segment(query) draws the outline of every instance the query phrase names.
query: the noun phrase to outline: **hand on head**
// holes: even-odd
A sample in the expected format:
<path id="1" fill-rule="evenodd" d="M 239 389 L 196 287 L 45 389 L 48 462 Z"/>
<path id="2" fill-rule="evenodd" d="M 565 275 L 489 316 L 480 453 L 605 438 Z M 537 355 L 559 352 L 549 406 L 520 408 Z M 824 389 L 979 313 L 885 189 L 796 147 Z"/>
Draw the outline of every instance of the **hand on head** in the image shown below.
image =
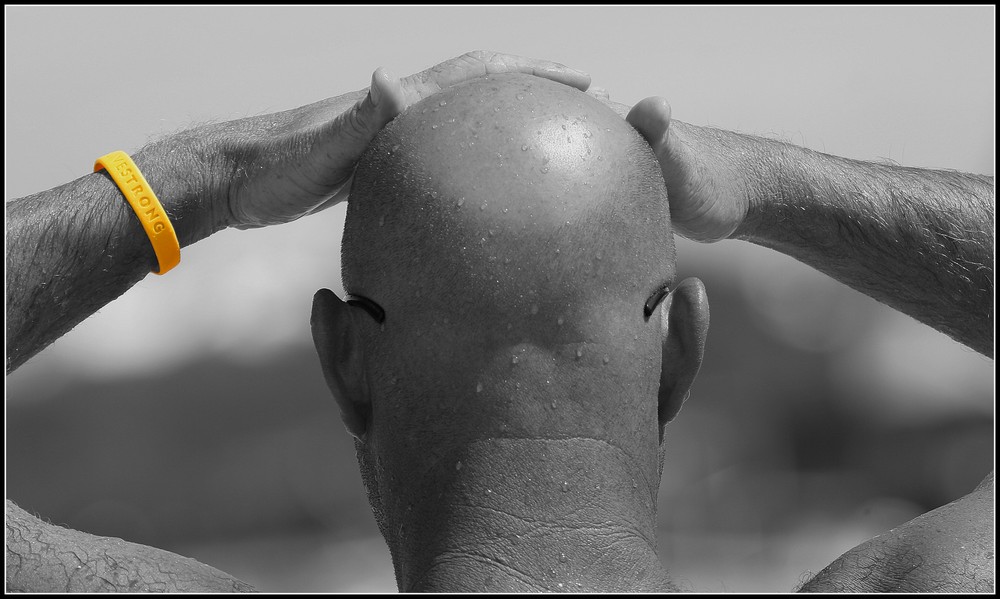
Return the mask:
<path id="1" fill-rule="evenodd" d="M 628 112 L 627 119 L 650 143 L 661 165 L 668 192 L 674 229 L 685 237 L 704 242 L 712 242 L 729 238 L 741 224 L 748 210 L 748 197 L 739 186 L 740 175 L 733 172 L 734 165 L 721 161 L 713 161 L 712 152 L 699 152 L 694 149 L 695 136 L 709 134 L 707 130 L 696 132 L 685 127 L 683 123 L 671 122 L 671 110 L 667 101 L 660 97 L 650 97 L 639 102 Z"/>
<path id="2" fill-rule="evenodd" d="M 332 98 L 293 110 L 230 122 L 211 127 L 212 144 L 202 151 L 212 155 L 205 159 L 224 163 L 219 171 L 228 174 L 224 181 L 215 180 L 205 183 L 217 199 L 214 228 L 232 227 L 246 229 L 287 222 L 324 209 L 346 199 L 353 171 L 359 157 L 380 129 L 408 106 L 447 87 L 478 76 L 497 73 L 526 73 L 584 90 L 590 85 L 589 76 L 557 63 L 494 52 L 473 51 L 408 77 L 397 79 L 382 68 L 375 70 L 367 93 L 358 91 L 356 103 L 344 105 L 343 98 Z"/>

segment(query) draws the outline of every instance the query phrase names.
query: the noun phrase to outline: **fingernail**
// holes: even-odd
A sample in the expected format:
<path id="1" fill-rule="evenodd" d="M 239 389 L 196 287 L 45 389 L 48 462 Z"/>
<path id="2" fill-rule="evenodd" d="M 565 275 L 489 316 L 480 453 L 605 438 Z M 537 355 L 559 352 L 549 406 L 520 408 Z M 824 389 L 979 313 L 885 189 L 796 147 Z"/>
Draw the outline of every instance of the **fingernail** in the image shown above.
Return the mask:
<path id="1" fill-rule="evenodd" d="M 381 98 L 381 91 L 377 84 L 377 78 L 379 74 L 379 68 L 372 75 L 371 85 L 369 89 L 369 95 L 371 99 L 373 106 L 377 106 L 380 102 Z"/>

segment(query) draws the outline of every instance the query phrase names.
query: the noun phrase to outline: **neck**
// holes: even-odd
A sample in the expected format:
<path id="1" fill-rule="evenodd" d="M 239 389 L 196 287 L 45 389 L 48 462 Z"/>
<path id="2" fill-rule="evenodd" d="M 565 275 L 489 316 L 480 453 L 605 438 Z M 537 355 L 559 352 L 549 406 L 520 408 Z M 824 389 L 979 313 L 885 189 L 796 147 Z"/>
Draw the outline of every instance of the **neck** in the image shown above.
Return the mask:
<path id="1" fill-rule="evenodd" d="M 438 493 L 429 492 L 426 479 L 415 495 L 429 498 L 396 514 L 399 525 L 390 540 L 400 591 L 509 592 L 553 591 L 648 592 L 674 589 L 655 552 L 655 510 L 658 482 L 655 452 L 641 463 L 606 441 L 576 437 L 567 439 L 489 439 L 468 445 L 454 465 L 446 464 L 447 480 L 435 477 L 430 486 Z"/>

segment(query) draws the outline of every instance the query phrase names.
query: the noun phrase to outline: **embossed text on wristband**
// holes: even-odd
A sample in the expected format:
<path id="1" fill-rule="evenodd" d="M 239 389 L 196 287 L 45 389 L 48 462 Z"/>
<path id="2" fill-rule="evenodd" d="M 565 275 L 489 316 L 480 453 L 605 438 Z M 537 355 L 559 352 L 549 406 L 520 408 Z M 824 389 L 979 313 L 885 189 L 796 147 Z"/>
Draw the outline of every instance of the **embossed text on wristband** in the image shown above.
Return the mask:
<path id="1" fill-rule="evenodd" d="M 152 272 L 162 275 L 178 264 L 180 259 L 179 241 L 166 213 L 150 186 L 128 154 L 121 151 L 115 151 L 101 157 L 95 162 L 94 171 L 106 169 L 133 209 L 140 221 L 152 245 L 158 261 L 159 269 Z"/>

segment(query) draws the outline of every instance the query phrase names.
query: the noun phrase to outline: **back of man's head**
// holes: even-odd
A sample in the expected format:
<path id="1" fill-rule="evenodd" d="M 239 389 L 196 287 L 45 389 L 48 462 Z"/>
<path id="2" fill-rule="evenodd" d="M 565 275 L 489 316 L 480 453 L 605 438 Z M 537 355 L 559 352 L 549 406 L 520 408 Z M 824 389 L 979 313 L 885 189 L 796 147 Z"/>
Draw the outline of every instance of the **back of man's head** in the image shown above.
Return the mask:
<path id="1" fill-rule="evenodd" d="M 375 303 L 385 316 L 380 324 L 355 304 L 347 311 L 334 298 L 315 301 L 313 330 L 327 376 L 349 428 L 359 439 L 359 458 L 376 517 L 396 557 L 405 535 L 392 516 L 437 501 L 466 478 L 489 492 L 503 484 L 513 496 L 530 495 L 544 502 L 550 491 L 569 489 L 565 475 L 559 487 L 543 488 L 532 477 L 540 459 L 557 472 L 582 472 L 599 483 L 624 478 L 642 481 L 643 511 L 655 505 L 659 424 L 664 421 L 664 372 L 668 315 L 658 304 L 673 285 L 675 253 L 665 188 L 658 163 L 649 146 L 621 117 L 595 98 L 559 84 L 526 75 L 494 75 L 454 86 L 409 108 L 380 133 L 357 166 L 343 239 L 342 268 L 345 291 Z M 580 499 L 571 495 L 555 493 L 549 506 Z M 668 395 L 683 395 L 687 385 L 669 383 Z M 673 397 L 667 410 L 671 418 L 681 401 Z"/>
<path id="2" fill-rule="evenodd" d="M 649 397 L 647 382 L 658 379 L 659 334 L 644 315 L 644 301 L 673 279 L 674 251 L 665 189 L 659 167 L 648 145 L 627 123 L 599 101 L 569 87 L 526 75 L 496 75 L 451 88 L 402 114 L 380 134 L 358 167 L 349 205 L 343 245 L 344 289 L 372 299 L 386 311 L 384 331 L 375 337 L 372 385 L 399 384 L 415 409 L 426 415 L 442 401 L 464 429 L 488 433 L 542 427 L 572 434 L 577 427 L 593 428 L 594 420 L 576 412 L 600 408 L 592 404 L 595 393 L 612 402 L 620 401 L 622 389 Z M 484 426 L 470 427 L 470 416 Z"/>

